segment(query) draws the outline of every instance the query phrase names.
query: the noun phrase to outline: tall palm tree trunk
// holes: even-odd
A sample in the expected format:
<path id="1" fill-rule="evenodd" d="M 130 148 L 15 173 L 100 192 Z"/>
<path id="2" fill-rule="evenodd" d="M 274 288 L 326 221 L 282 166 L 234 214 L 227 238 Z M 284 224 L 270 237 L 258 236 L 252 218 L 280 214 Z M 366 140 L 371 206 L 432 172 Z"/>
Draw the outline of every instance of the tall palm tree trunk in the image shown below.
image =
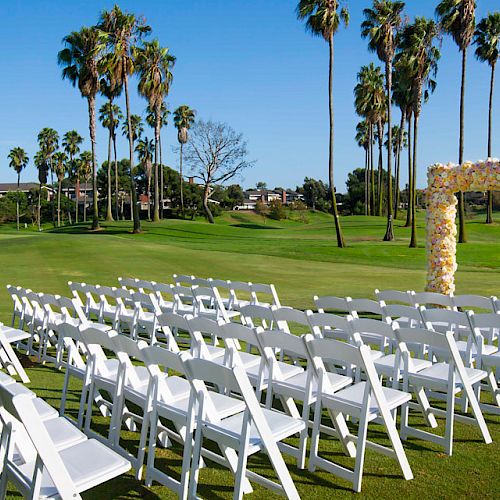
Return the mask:
<path id="1" fill-rule="evenodd" d="M 109 127 L 108 148 L 107 175 L 107 202 L 106 217 L 106 221 L 113 222 L 112 207 L 112 190 L 111 185 L 112 181 L 111 176 L 111 159 L 112 137 L 112 131 Z"/>
<path id="2" fill-rule="evenodd" d="M 492 154 L 492 119 L 493 97 L 494 92 L 495 70 L 495 62 L 491 66 L 491 75 L 490 86 L 489 105 L 488 128 L 488 158 L 491 158 Z M 487 194 L 487 207 L 486 224 L 493 224 L 493 202 L 492 191 L 490 190 Z"/>
<path id="3" fill-rule="evenodd" d="M 386 76 L 387 109 L 388 115 L 388 128 L 387 163 L 387 221 L 386 232 L 382 241 L 394 241 L 393 220 L 393 203 L 392 180 L 392 114 L 391 108 L 392 108 L 391 96 L 392 80 L 392 65 L 391 61 L 387 61 L 385 66 Z"/>
<path id="4" fill-rule="evenodd" d="M 183 218 L 184 216 L 184 210 L 183 189 L 183 144 L 181 141 L 180 146 L 180 159 L 179 172 L 180 190 L 180 194 L 181 212 Z"/>
<path id="5" fill-rule="evenodd" d="M 159 171 L 158 167 L 159 149 L 160 123 L 161 125 L 161 109 L 157 109 L 155 115 L 156 119 L 155 130 L 155 147 L 154 170 L 154 198 L 153 221 L 158 223 L 160 219 L 159 214 Z"/>
<path id="6" fill-rule="evenodd" d="M 467 51 L 465 48 L 462 52 L 462 68 L 461 83 L 460 106 L 460 126 L 459 149 L 459 165 L 463 165 L 464 143 L 465 109 L 465 93 L 466 73 Z M 458 243 L 467 243 L 467 238 L 465 224 L 464 193 L 460 191 L 458 194 L 458 205 L 459 227 L 459 234 Z"/>
<path id="7" fill-rule="evenodd" d="M 367 216 L 369 211 L 368 204 L 368 175 L 369 171 L 368 156 L 368 147 L 364 148 L 365 157 L 364 176 L 364 215 Z"/>
<path id="8" fill-rule="evenodd" d="M 383 132 L 384 128 L 381 121 L 378 121 L 377 125 L 378 127 L 378 145 L 379 149 L 378 168 L 378 175 L 377 184 L 378 192 L 377 215 L 382 217 L 383 213 L 383 184 L 382 180 L 383 168 Z"/>
<path id="9" fill-rule="evenodd" d="M 151 221 L 151 206 L 150 202 L 151 194 L 150 188 L 151 182 L 151 178 L 152 177 L 148 176 L 147 181 L 147 216 L 149 221 Z"/>
<path id="10" fill-rule="evenodd" d="M 163 219 L 164 213 L 163 215 L 164 207 L 164 172 L 162 160 L 162 148 L 161 131 L 160 129 L 159 146 L 159 154 L 160 176 L 160 218 Z"/>
<path id="11" fill-rule="evenodd" d="M 334 120 L 333 97 L 333 83 L 334 61 L 334 52 L 333 37 L 329 37 L 329 44 L 329 125 L 330 129 L 329 148 L 329 176 L 330 194 L 332 201 L 332 206 L 335 223 L 336 234 L 337 238 L 337 245 L 340 249 L 345 247 L 345 243 L 339 218 L 335 192 L 334 175 Z"/>
<path id="12" fill-rule="evenodd" d="M 115 184 L 115 212 L 116 220 L 120 220 L 119 199 L 119 188 L 118 165 L 117 157 L 116 138 L 116 134 L 113 130 L 113 150 L 114 162 Z M 121 219 L 123 220 L 124 216 L 123 215 L 123 209 L 121 212 Z"/>
<path id="13" fill-rule="evenodd" d="M 96 143 L 96 139 L 95 100 L 95 95 L 88 96 L 89 120 L 89 128 L 91 141 L 92 163 L 93 192 L 93 213 L 92 230 L 98 230 L 99 228 L 98 196 L 97 183 L 97 167 L 95 147 Z"/>
<path id="14" fill-rule="evenodd" d="M 410 248 L 417 248 L 416 222 L 416 182 L 417 160 L 418 127 L 419 114 L 414 113 L 414 128 L 413 155 L 412 178 L 411 203 L 411 231 Z"/>
<path id="15" fill-rule="evenodd" d="M 55 204 L 54 197 L 53 195 L 51 201 L 52 221 L 53 227 L 56 227 L 55 208 Z M 53 193 L 54 178 L 53 175 L 53 169 L 52 154 L 50 157 L 50 169 L 51 179 L 52 195 Z"/>
<path id="16" fill-rule="evenodd" d="M 137 196 L 136 187 L 133 170 L 134 170 L 134 155 L 133 140 L 129 98 L 128 79 L 127 73 L 125 73 L 124 82 L 126 102 L 126 109 L 128 128 L 129 150 L 130 171 L 131 183 L 131 210 L 133 222 L 133 233 L 136 234 L 141 232 L 141 224 L 139 214 L 139 209 L 137 201 Z"/>
<path id="17" fill-rule="evenodd" d="M 369 133 L 370 137 L 370 193 L 371 191 L 370 200 L 370 207 L 371 211 L 370 215 L 375 215 L 375 181 L 374 162 L 373 139 L 373 124 L 370 124 L 370 129 Z"/>
<path id="18" fill-rule="evenodd" d="M 20 173 L 18 173 L 17 178 L 17 184 L 16 203 L 16 216 L 17 230 L 19 233 L 20 228 L 19 217 L 19 200 L 20 180 Z"/>
<path id="19" fill-rule="evenodd" d="M 57 205 L 57 227 L 60 227 L 60 215 L 61 197 L 61 193 L 62 189 L 61 186 L 61 182 L 58 178 L 58 186 Z"/>
<path id="20" fill-rule="evenodd" d="M 85 179 L 85 183 L 84 198 L 84 223 L 88 222 L 87 221 L 87 191 L 88 179 L 89 178 Z"/>
<path id="21" fill-rule="evenodd" d="M 407 215 L 405 225 L 404 227 L 410 227 L 412 219 L 411 198 L 413 189 L 412 186 L 413 166 L 412 163 L 412 123 L 411 114 L 407 117 L 408 127 L 408 179 L 407 202 Z"/>
<path id="22" fill-rule="evenodd" d="M 78 224 L 79 220 L 79 201 L 80 189 L 79 172 L 77 168 L 76 173 L 75 196 L 75 223 Z"/>
<path id="23" fill-rule="evenodd" d="M 42 184 L 40 183 L 38 198 L 38 205 L 37 209 L 38 219 L 38 230 L 40 233 L 41 229 L 41 200 Z"/>
<path id="24" fill-rule="evenodd" d="M 396 171 L 396 175 L 394 191 L 395 196 L 394 205 L 394 219 L 398 218 L 399 207 L 400 203 L 400 169 L 402 146 L 402 139 L 404 135 L 405 119 L 405 114 L 404 112 L 401 113 L 400 130 L 400 135 L 398 138 L 397 148 Z"/>

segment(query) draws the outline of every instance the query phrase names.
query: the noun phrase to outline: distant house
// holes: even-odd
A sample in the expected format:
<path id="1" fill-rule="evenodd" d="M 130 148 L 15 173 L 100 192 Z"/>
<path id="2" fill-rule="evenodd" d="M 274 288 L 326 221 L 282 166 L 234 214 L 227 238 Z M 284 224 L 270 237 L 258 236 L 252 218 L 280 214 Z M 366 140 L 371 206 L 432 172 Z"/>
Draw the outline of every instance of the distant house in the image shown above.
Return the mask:
<path id="1" fill-rule="evenodd" d="M 275 200 L 280 200 L 285 205 L 297 200 L 302 200 L 304 199 L 303 195 L 291 190 L 278 190 L 256 189 L 251 190 L 244 191 L 244 199 L 242 203 L 234 208 L 234 210 L 254 210 L 258 201 L 261 201 L 264 205 L 268 205 Z"/>
<path id="2" fill-rule="evenodd" d="M 4 196 L 10 192 L 17 192 L 17 183 L 0 183 L 0 197 Z M 27 183 L 19 183 L 19 191 L 21 192 L 28 193 L 32 190 L 39 190 L 39 183 L 29 182 Z M 42 186 L 42 190 L 47 193 L 47 199 L 50 200 L 54 193 L 54 189 L 49 186 Z"/>

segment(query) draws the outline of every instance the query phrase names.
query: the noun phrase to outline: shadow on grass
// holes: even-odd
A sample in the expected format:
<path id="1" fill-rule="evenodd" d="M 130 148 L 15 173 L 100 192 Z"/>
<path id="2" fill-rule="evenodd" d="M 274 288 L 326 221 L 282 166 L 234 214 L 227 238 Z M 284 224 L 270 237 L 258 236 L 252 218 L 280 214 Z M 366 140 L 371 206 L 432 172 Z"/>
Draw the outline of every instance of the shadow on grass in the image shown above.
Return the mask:
<path id="1" fill-rule="evenodd" d="M 252 223 L 239 223 L 237 224 L 230 224 L 230 226 L 235 227 L 248 229 L 252 229 L 275 230 L 280 230 L 285 228 L 280 227 L 263 225 Z"/>

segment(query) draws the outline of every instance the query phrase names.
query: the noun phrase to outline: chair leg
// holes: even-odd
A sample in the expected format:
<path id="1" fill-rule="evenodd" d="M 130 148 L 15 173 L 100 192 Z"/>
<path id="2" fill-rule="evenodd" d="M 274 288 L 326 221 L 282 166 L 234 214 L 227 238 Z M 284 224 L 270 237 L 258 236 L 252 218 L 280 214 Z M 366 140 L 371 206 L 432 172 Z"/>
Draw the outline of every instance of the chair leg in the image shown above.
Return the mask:
<path id="1" fill-rule="evenodd" d="M 428 427 L 435 428 L 438 426 L 436 419 L 433 413 L 432 414 L 432 409 L 427 396 L 424 389 L 421 386 L 416 392 L 417 399 L 421 407 L 424 418 Z"/>
<path id="2" fill-rule="evenodd" d="M 447 397 L 447 412 L 446 417 L 445 440 L 445 452 L 450 456 L 452 455 L 453 445 L 454 416 L 454 412 L 455 396 L 453 390 L 454 389 L 449 387 Z"/>
<path id="3" fill-rule="evenodd" d="M 361 487 L 363 472 L 365 455 L 367 434 L 368 424 L 367 414 L 368 406 L 363 411 L 360 417 L 360 422 L 359 427 L 357 444 L 356 449 L 356 454 L 354 472 L 353 489 L 356 493 L 361 491 Z"/>

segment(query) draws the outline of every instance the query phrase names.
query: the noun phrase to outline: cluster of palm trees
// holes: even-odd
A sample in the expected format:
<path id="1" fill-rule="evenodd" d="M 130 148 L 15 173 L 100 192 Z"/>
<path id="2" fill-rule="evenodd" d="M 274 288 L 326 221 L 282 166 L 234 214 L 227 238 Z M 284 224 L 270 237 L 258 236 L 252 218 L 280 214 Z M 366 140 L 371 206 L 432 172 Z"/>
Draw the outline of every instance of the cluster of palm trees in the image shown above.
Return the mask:
<path id="1" fill-rule="evenodd" d="M 491 69 L 488 127 L 488 158 L 492 153 L 492 115 L 495 66 L 499 57 L 500 39 L 500 12 L 491 13 L 476 25 L 475 18 L 476 0 L 441 0 L 435 10 L 437 21 L 418 16 L 411 22 L 404 17 L 405 2 L 388 0 L 373 0 L 373 7 L 364 9 L 364 20 L 361 25 L 361 35 L 368 40 L 368 48 L 375 53 L 384 65 L 383 69 L 371 63 L 362 67 L 358 74 L 358 82 L 354 89 L 356 113 L 363 118 L 356 128 L 356 142 L 365 150 L 365 214 L 370 215 L 388 215 L 384 241 L 394 240 L 393 219 L 398 216 L 400 201 L 400 169 L 402 150 L 408 147 L 408 202 L 406 226 L 411 226 L 410 247 L 417 247 L 416 218 L 416 185 L 419 121 L 423 104 L 434 90 L 440 52 L 439 48 L 441 33 L 450 35 L 462 53 L 462 66 L 460 108 L 460 130 L 458 164 L 463 164 L 464 132 L 464 104 L 467 51 L 472 41 L 476 46 L 476 58 L 490 65 Z M 334 37 L 341 23 L 348 26 L 349 18 L 347 7 L 338 0 L 300 0 L 297 7 L 298 18 L 306 21 L 306 27 L 314 35 L 320 36 L 329 44 L 329 108 L 330 124 L 329 169 L 330 193 L 339 248 L 345 246 L 336 204 L 333 168 L 334 121 L 333 108 L 333 71 Z M 459 194 L 459 242 L 466 242 L 463 192 Z M 492 196 L 488 193 L 487 223 L 492 223 Z M 400 125 L 393 125 L 392 112 L 394 106 L 400 110 Z M 378 174 L 375 174 L 373 144 L 378 143 Z M 383 168 L 384 145 L 386 150 L 386 172 Z M 393 185 L 393 156 L 395 160 L 395 181 Z M 385 174 L 386 186 L 382 185 Z"/>
<path id="2" fill-rule="evenodd" d="M 161 159 L 161 128 L 167 124 L 168 111 L 165 101 L 172 83 L 172 69 L 175 63 L 175 57 L 169 53 L 169 49 L 161 46 L 158 40 L 145 40 L 152 30 L 141 17 L 122 11 L 116 4 L 111 10 L 103 12 L 96 26 L 84 27 L 63 38 L 65 48 L 58 53 L 58 61 L 62 69 L 62 77 L 69 80 L 87 100 L 88 105 L 93 191 L 93 229 L 99 229 L 97 178 L 97 164 L 95 151 L 96 137 L 96 97 L 100 92 L 108 101 L 98 110 L 102 125 L 108 130 L 107 197 L 106 220 L 113 220 L 112 199 L 111 151 L 113 150 L 115 177 L 115 216 L 118 217 L 118 185 L 116 143 L 116 131 L 123 116 L 115 101 L 123 92 L 125 96 L 125 118 L 122 129 L 128 140 L 131 189 L 131 204 L 134 234 L 141 231 L 141 226 L 134 174 L 134 153 L 138 152 L 148 180 L 148 198 L 150 182 L 154 182 L 153 222 L 160 220 L 160 204 L 163 208 L 163 195 Z M 148 101 L 147 122 L 154 128 L 154 140 L 141 139 L 142 127 L 140 116 L 132 114 L 130 104 L 130 80 L 133 75 L 138 76 L 138 93 Z"/>

